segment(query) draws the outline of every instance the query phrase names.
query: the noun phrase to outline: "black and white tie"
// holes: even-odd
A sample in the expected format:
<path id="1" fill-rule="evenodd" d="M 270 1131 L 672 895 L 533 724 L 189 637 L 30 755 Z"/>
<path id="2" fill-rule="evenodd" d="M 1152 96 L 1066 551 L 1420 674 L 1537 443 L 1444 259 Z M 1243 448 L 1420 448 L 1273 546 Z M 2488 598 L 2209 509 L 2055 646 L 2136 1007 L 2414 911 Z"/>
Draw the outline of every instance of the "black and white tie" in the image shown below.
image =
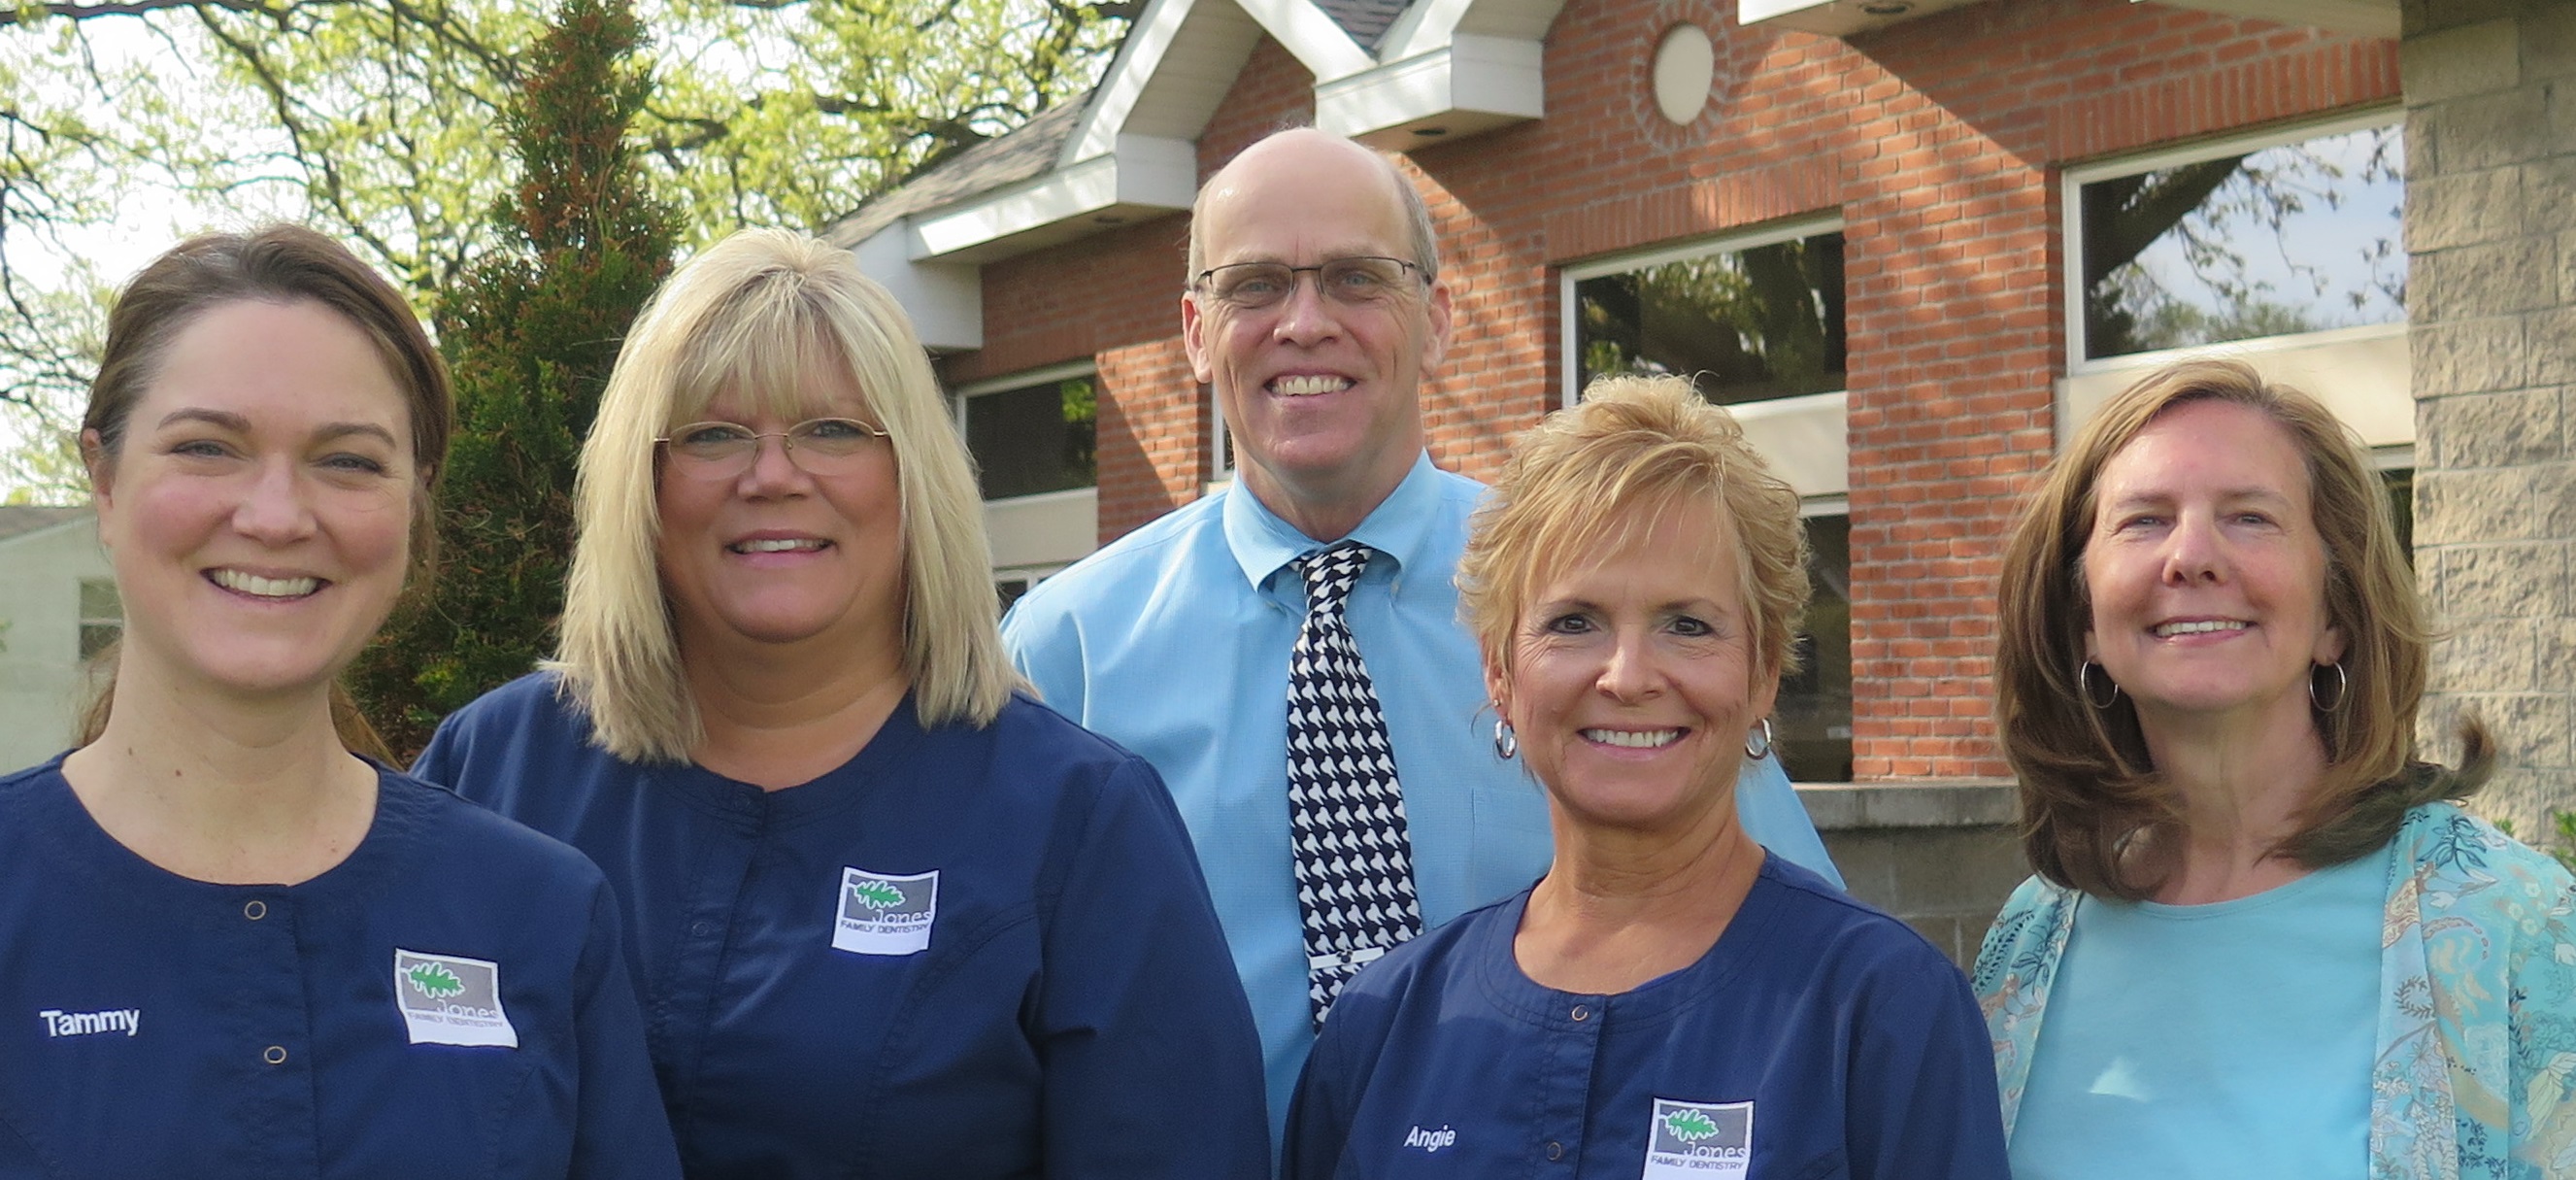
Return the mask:
<path id="1" fill-rule="evenodd" d="M 1348 540 L 1295 561 L 1307 588 L 1308 612 L 1291 656 L 1287 706 L 1288 779 L 1294 873 L 1308 957 L 1311 1013 L 1319 1025 L 1343 986 L 1361 967 L 1422 930 L 1403 802 L 1379 701 L 1344 616 L 1347 600 L 1374 550 Z"/>

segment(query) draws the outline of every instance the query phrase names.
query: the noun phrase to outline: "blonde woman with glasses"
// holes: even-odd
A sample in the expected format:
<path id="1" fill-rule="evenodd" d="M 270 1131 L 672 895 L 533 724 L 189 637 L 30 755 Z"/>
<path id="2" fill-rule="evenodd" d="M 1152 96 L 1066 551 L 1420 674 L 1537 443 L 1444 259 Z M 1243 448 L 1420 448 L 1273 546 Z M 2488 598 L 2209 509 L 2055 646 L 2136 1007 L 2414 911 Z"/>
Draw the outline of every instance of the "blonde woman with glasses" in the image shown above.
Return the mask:
<path id="1" fill-rule="evenodd" d="M 622 893 L 653 1054 L 687 1169 L 695 1177 L 1262 1177 L 1268 1164 L 1257 1041 L 1177 812 L 1150 766 L 1025 697 L 1001 649 L 975 480 L 921 347 L 900 307 L 842 251 L 784 231 L 746 231 L 715 246 L 676 273 L 633 327 L 580 460 L 579 527 L 558 660 L 450 717 L 417 770 L 589 852 Z"/>

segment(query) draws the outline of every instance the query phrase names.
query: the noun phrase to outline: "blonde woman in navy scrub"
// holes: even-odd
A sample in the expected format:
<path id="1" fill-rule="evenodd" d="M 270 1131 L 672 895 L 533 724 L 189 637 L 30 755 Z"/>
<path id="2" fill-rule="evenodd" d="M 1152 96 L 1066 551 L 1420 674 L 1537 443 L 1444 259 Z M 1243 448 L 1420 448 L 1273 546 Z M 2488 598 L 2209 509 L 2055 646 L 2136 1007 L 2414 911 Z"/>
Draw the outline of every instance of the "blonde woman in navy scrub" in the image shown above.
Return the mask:
<path id="1" fill-rule="evenodd" d="M 334 684 L 431 555 L 430 492 L 452 419 L 444 370 L 400 295 L 341 247 L 305 229 L 276 228 L 186 241 L 151 264 L 119 296 L 80 440 L 125 616 L 111 683 L 70 754 L 0 781 L 0 1131 L 0 1175 L 103 1178 L 670 1177 L 679 1174 L 620 951 L 616 901 L 596 867 L 569 848 L 358 755 L 382 749 Z"/>
<path id="2" fill-rule="evenodd" d="M 1262 1180 L 1269 1162 L 1257 1039 L 1178 812 L 1149 765 L 1023 695 L 1003 653 L 972 467 L 909 319 L 845 250 L 783 231 L 748 231 L 713 246 L 677 272 L 631 330 L 581 458 L 579 525 L 558 664 L 493 692 L 447 720 L 420 761 L 422 773 L 591 853 L 624 896 L 656 1065 L 690 1175 L 766 1180 L 812 1177 Z"/>

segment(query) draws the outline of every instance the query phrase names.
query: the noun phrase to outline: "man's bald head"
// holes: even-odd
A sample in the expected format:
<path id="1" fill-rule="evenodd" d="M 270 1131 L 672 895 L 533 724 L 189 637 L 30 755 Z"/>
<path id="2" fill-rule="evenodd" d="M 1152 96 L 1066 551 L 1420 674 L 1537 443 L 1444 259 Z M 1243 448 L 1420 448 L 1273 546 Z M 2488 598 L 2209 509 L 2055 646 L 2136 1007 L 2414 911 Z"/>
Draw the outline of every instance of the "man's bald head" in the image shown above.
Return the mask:
<path id="1" fill-rule="evenodd" d="M 1439 275 L 1438 251 L 1430 214 L 1420 193 L 1394 162 L 1393 157 L 1339 136 L 1313 128 L 1292 128 L 1273 133 L 1242 150 L 1202 186 L 1193 202 L 1187 254 L 1187 281 L 1194 283 L 1206 267 L 1203 248 L 1204 211 L 1212 195 L 1242 181 L 1246 173 L 1257 169 L 1265 157 L 1283 154 L 1297 156 L 1341 152 L 1368 159 L 1384 179 L 1391 197 L 1400 203 L 1409 234 L 1413 260 L 1429 279 Z"/>

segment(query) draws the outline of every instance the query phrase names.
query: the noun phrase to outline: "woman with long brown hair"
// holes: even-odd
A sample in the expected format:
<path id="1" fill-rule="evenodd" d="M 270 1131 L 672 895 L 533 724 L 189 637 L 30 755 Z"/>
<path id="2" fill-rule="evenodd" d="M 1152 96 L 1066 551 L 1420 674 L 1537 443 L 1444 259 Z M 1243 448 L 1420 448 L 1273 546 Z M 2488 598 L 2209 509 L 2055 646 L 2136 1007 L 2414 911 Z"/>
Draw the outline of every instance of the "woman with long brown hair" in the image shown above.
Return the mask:
<path id="1" fill-rule="evenodd" d="M 615 901 L 598 869 L 569 848 L 357 754 L 376 744 L 334 684 L 431 556 L 430 493 L 452 420 L 444 370 L 414 316 L 392 287 L 336 243 L 298 227 L 185 241 L 143 270 L 117 299 L 80 440 L 125 616 L 110 687 L 73 752 L 0 781 L 0 1012 L 0 1174 L 81 1177 L 677 1176 L 620 950 Z"/>
<path id="2" fill-rule="evenodd" d="M 2562 1176 L 2576 1169 L 2576 1105 L 2560 1100 L 2576 1062 L 2576 900 L 2567 871 L 2458 808 L 2488 773 L 2487 733 L 2463 721 L 2458 770 L 2422 761 L 2416 743 L 2429 633 L 2380 480 L 2352 434 L 2312 397 L 2268 383 L 2243 363 L 2198 360 L 2156 370 L 2105 404 L 2060 455 L 2011 538 L 2000 590 L 1999 723 L 2022 788 L 2024 847 L 2038 874 L 2012 897 L 1989 934 L 1974 975 L 1995 1041 L 2015 1173 L 2025 1179 L 2197 1176 Z"/>

